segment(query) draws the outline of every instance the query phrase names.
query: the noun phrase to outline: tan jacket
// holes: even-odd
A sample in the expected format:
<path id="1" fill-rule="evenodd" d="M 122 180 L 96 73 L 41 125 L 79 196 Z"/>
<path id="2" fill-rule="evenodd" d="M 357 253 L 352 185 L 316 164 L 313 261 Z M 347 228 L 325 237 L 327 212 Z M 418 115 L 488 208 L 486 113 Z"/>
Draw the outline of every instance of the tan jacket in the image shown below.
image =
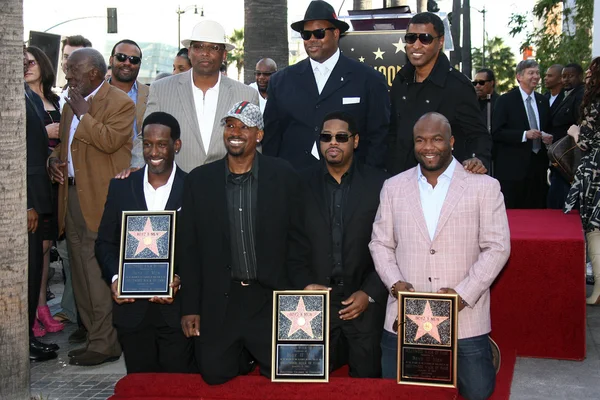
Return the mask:
<path id="1" fill-rule="evenodd" d="M 107 195 L 109 182 L 116 174 L 130 165 L 132 142 L 132 132 L 135 115 L 135 107 L 133 102 L 124 92 L 104 82 L 98 92 L 92 97 L 90 109 L 82 118 L 74 134 L 71 149 L 71 153 L 75 175 L 76 186 L 82 213 L 88 228 L 97 233 Z M 70 106 L 66 104 L 61 115 L 60 130 L 61 143 L 56 147 L 50 157 L 58 157 L 62 162 L 68 160 L 70 126 L 73 118 L 73 112 Z M 68 196 L 67 176 L 69 171 L 66 166 L 64 170 L 65 184 L 59 187 L 58 213 L 59 233 L 64 233 Z"/>

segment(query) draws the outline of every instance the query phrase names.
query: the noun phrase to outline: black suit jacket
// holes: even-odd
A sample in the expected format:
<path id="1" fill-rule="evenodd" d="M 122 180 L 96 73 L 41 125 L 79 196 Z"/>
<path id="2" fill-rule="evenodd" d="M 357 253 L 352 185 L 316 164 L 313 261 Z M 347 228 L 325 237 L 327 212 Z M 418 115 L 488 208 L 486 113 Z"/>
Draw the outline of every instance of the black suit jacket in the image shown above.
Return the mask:
<path id="1" fill-rule="evenodd" d="M 53 212 L 52 200 L 51 183 L 46 168 L 46 163 L 48 156 L 48 136 L 43 122 L 43 118 L 40 114 L 40 107 L 43 111 L 43 104 L 38 95 L 34 93 L 25 84 L 26 122 L 27 171 L 27 209 L 33 208 L 38 214 L 49 214 Z"/>
<path id="2" fill-rule="evenodd" d="M 572 89 L 566 97 L 564 97 L 560 103 L 554 110 L 551 114 L 551 121 L 549 131 L 553 136 L 554 143 L 566 135 L 570 126 L 578 123 L 580 116 L 580 106 L 583 99 L 584 91 L 584 85 L 582 84 Z M 559 100 L 557 99 L 554 104 Z"/>
<path id="3" fill-rule="evenodd" d="M 390 105 L 387 85 L 384 76 L 372 68 L 341 55 L 320 95 L 318 90 L 309 58 L 278 72 L 271 77 L 268 87 L 268 101 L 264 112 L 265 132 L 263 143 L 263 154 L 287 159 L 296 169 L 302 169 L 317 163 L 317 159 L 310 154 L 317 138 L 325 115 L 334 111 L 345 111 L 354 116 L 357 122 L 361 140 L 356 153 L 357 159 L 373 166 L 382 167 L 386 148 L 385 140 L 388 129 L 390 113 Z"/>
<path id="4" fill-rule="evenodd" d="M 523 133 L 530 129 L 529 122 L 525 106 L 519 87 L 518 87 L 501 96 L 498 100 L 493 113 L 492 134 L 494 142 L 495 166 L 495 177 L 500 180 L 521 180 L 526 177 L 531 159 L 532 145 L 532 140 L 522 141 Z M 550 112 L 548 98 L 534 91 L 539 116 L 540 130 L 547 132 L 549 125 Z M 541 155 L 546 157 L 546 152 L 542 143 Z"/>
<path id="5" fill-rule="evenodd" d="M 550 107 L 550 114 L 553 115 L 556 111 L 564 99 L 565 91 L 563 88 L 559 93 L 557 97 Z M 548 100 L 549 101 L 551 96 L 551 92 L 547 91 L 544 95 Z"/>
<path id="6" fill-rule="evenodd" d="M 182 284 L 182 315 L 201 315 L 200 340 L 218 335 L 226 312 L 232 279 L 229 216 L 226 193 L 226 159 L 221 160 L 195 168 L 188 176 L 185 183 L 181 216 L 178 223 L 178 241 L 176 250 Z M 291 282 L 305 281 L 301 276 L 307 276 L 308 245 L 302 220 L 302 195 L 300 178 L 287 161 L 258 154 L 258 179 L 257 210 L 255 231 L 256 241 L 257 281 L 265 290 L 265 304 L 273 300 L 271 290 L 291 288 Z"/>
<path id="7" fill-rule="evenodd" d="M 134 172 L 126 179 L 111 179 L 106 202 L 99 228 L 95 248 L 96 257 L 103 271 L 103 275 L 110 287 L 114 275 L 118 274 L 122 216 L 122 211 L 139 211 L 148 210 L 146 203 L 143 186 L 144 168 Z M 151 303 L 145 299 L 138 299 L 133 303 L 119 305 L 114 302 L 113 311 L 113 321 L 116 326 L 129 328 L 138 326 L 142 322 L 148 307 L 159 307 L 164 318 L 169 326 L 176 328 L 180 326 L 181 312 L 181 290 L 175 297 L 172 305 L 162 305 Z M 164 210 L 177 210 L 181 208 L 184 179 L 187 174 L 177 167 L 170 195 Z M 177 224 L 182 219 L 177 215 Z"/>

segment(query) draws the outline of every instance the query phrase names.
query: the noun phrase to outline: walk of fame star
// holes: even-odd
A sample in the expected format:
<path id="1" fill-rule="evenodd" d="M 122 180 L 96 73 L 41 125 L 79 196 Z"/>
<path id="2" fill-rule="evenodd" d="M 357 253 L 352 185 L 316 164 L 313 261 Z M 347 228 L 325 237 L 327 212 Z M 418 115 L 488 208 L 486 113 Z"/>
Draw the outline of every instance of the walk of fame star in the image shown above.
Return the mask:
<path id="1" fill-rule="evenodd" d="M 297 331 L 301 330 L 307 334 L 310 338 L 314 338 L 314 336 L 311 325 L 311 321 L 321 312 L 319 311 L 307 311 L 304 303 L 303 296 L 301 296 L 297 306 L 295 310 L 289 311 L 281 311 L 282 314 L 292 322 L 292 324 L 288 333 L 288 337 L 291 337 Z"/>
<path id="2" fill-rule="evenodd" d="M 147 218 L 145 226 L 143 231 L 131 231 L 128 233 L 138 240 L 138 245 L 134 257 L 141 253 L 144 249 L 148 249 L 152 252 L 157 256 L 160 256 L 157 244 L 157 240 L 167 233 L 167 231 L 154 231 L 150 222 L 150 218 Z"/>
<path id="3" fill-rule="evenodd" d="M 438 329 L 438 325 L 447 319 L 449 317 L 433 316 L 430 305 L 429 301 L 427 299 L 425 308 L 423 314 L 417 315 L 405 315 L 419 326 L 415 336 L 414 341 L 416 341 L 420 338 L 426 334 L 428 334 L 435 340 L 439 343 L 441 342 Z"/>

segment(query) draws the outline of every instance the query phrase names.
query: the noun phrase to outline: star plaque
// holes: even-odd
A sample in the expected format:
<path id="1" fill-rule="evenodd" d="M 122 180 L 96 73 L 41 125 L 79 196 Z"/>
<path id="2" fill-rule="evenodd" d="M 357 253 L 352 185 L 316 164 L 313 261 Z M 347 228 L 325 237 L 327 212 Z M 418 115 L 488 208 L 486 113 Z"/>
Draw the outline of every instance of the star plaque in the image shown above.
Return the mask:
<path id="1" fill-rule="evenodd" d="M 274 291 L 273 328 L 273 353 L 272 382 L 328 382 L 329 364 L 329 291 Z"/>
<path id="2" fill-rule="evenodd" d="M 137 298 L 172 297 L 172 289 L 169 285 L 173 279 L 173 267 L 176 211 L 124 211 L 122 215 L 121 232 L 121 244 L 118 282 L 119 298 Z"/>
<path id="3" fill-rule="evenodd" d="M 458 316 L 458 295 L 452 294 L 422 293 L 412 292 L 399 292 L 398 309 L 398 321 L 402 322 L 398 324 L 398 383 L 435 386 L 456 387 L 456 383 Z"/>

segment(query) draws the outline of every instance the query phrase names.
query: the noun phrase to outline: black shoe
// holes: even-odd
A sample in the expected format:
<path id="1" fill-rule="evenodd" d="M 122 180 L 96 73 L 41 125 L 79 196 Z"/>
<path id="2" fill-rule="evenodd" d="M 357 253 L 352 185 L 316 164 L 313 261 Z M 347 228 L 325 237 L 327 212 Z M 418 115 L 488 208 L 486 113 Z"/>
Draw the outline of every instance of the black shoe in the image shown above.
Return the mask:
<path id="1" fill-rule="evenodd" d="M 81 356 L 87 352 L 87 347 L 82 347 L 84 348 L 80 348 L 72 350 L 68 352 L 68 356 L 69 358 Z"/>
<path id="2" fill-rule="evenodd" d="M 85 366 L 94 366 L 109 362 L 117 361 L 120 357 L 120 355 L 115 356 L 111 356 L 92 351 L 88 351 L 84 353 L 84 354 L 70 358 L 69 363 L 70 365 Z"/>
<path id="3" fill-rule="evenodd" d="M 68 340 L 70 344 L 84 343 L 87 339 L 87 332 L 86 328 L 82 325 L 80 325 L 77 330 L 72 333 L 69 337 Z"/>
<path id="4" fill-rule="evenodd" d="M 41 362 L 51 360 L 57 358 L 57 353 L 53 351 L 48 352 L 37 349 L 34 347 L 30 345 L 30 351 L 29 349 L 30 354 L 29 359 L 33 362 Z"/>
<path id="5" fill-rule="evenodd" d="M 44 352 L 54 352 L 59 350 L 59 346 L 57 344 L 51 343 L 44 343 L 34 338 L 30 338 L 30 351 L 33 347 L 33 349 Z"/>
<path id="6" fill-rule="evenodd" d="M 60 260 L 60 257 L 56 246 L 52 246 L 50 250 L 50 263 L 55 262 Z"/>

